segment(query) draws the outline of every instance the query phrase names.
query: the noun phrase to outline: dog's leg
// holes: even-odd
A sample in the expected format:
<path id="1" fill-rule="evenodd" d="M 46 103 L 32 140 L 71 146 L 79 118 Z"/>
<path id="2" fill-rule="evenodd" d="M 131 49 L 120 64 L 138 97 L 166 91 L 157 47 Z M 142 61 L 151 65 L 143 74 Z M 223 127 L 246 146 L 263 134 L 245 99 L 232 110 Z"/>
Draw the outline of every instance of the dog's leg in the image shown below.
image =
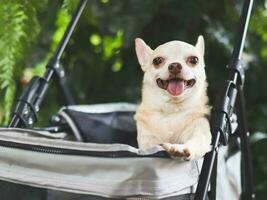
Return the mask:
<path id="1" fill-rule="evenodd" d="M 198 119 L 193 122 L 189 129 L 184 132 L 186 132 L 184 136 L 184 143 L 182 144 L 174 144 L 166 143 L 162 144 L 162 146 L 170 155 L 174 157 L 178 157 L 182 158 L 187 161 L 199 158 L 205 155 L 211 148 L 210 144 L 211 142 L 211 135 L 210 130 L 209 123 L 207 119 L 203 118 L 204 119 Z"/>
<path id="2" fill-rule="evenodd" d="M 138 144 L 139 149 L 147 149 L 159 144 L 162 143 L 162 140 L 145 128 L 142 124 L 138 123 L 137 124 L 137 130 L 138 134 L 137 138 Z"/>

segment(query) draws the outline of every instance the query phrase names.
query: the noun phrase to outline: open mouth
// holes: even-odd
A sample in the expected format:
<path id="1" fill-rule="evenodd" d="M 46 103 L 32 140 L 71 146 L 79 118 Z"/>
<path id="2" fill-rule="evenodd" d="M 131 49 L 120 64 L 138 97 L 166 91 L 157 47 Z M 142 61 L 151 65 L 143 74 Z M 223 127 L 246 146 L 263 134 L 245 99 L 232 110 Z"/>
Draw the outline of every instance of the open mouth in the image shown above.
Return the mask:
<path id="1" fill-rule="evenodd" d="M 168 91 L 171 95 L 176 96 L 177 96 L 181 95 L 184 91 L 186 89 L 190 88 L 194 86 L 196 82 L 196 80 L 194 79 L 185 80 L 180 78 L 175 78 L 164 80 L 159 78 L 156 80 L 158 87 L 159 87 L 163 89 Z"/>

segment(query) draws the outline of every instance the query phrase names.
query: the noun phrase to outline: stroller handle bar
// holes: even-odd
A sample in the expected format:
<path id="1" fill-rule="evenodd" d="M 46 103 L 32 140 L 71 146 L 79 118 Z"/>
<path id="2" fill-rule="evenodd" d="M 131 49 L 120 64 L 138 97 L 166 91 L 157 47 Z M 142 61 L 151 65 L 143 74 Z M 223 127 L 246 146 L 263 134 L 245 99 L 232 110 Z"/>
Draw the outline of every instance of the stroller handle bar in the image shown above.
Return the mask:
<path id="1" fill-rule="evenodd" d="M 236 59 L 241 60 L 241 58 L 243 50 L 247 32 L 249 22 L 252 9 L 253 5 L 253 0 L 245 0 L 243 7 L 241 16 L 240 21 L 240 26 L 237 35 L 236 39 L 236 43 L 234 44 L 234 48 L 231 59 L 231 63 L 233 63 Z"/>
<path id="2" fill-rule="evenodd" d="M 75 28 L 78 21 L 86 5 L 88 0 L 81 0 L 79 6 L 78 4 L 78 8 L 75 13 L 71 20 L 72 20 L 67 28 L 67 29 L 64 34 L 63 37 L 60 42 L 55 53 L 54 58 L 54 59 L 59 60 L 61 58 L 62 54 L 63 53 L 66 46 L 67 45 L 70 38 L 74 29 Z"/>

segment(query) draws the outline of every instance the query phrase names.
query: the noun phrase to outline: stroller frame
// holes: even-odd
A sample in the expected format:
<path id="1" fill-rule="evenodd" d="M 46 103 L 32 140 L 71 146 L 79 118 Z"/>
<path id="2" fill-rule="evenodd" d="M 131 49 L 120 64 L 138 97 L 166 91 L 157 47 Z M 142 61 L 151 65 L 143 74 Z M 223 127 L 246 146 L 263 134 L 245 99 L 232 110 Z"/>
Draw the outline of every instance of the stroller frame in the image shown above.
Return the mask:
<path id="1" fill-rule="evenodd" d="M 237 115 L 238 128 L 236 132 L 238 137 L 240 137 L 241 155 L 242 159 L 241 160 L 242 187 L 241 200 L 247 200 L 254 199 L 252 174 L 252 170 L 249 146 L 248 141 L 248 134 L 245 116 L 245 101 L 243 89 L 245 77 L 245 73 L 242 64 L 241 57 L 243 50 L 248 26 L 253 3 L 253 0 L 245 0 L 242 11 L 239 30 L 237 34 L 233 52 L 228 66 L 229 76 L 225 83 L 220 95 L 218 95 L 216 99 L 215 104 L 212 110 L 211 121 L 212 145 L 212 151 L 206 154 L 204 160 L 200 176 L 195 199 L 200 200 L 205 199 L 208 189 L 210 178 L 211 180 L 211 199 L 216 199 L 216 181 L 217 157 L 219 143 L 227 146 L 229 135 L 231 133 L 230 118 L 235 110 Z"/>
<path id="2" fill-rule="evenodd" d="M 230 118 L 235 111 L 237 116 L 238 127 L 234 134 L 240 138 L 241 160 L 241 179 L 242 187 L 241 200 L 251 200 L 255 198 L 253 191 L 252 168 L 251 164 L 250 151 L 248 143 L 248 137 L 247 126 L 245 116 L 245 103 L 243 88 L 245 75 L 241 60 L 241 55 L 243 51 L 248 25 L 253 3 L 253 0 L 245 0 L 243 6 L 240 22 L 239 30 L 237 34 L 233 52 L 228 67 L 229 75 L 222 89 L 220 94 L 217 95 L 214 107 L 213 106 L 211 117 L 212 150 L 205 155 L 203 164 L 195 196 L 195 200 L 205 200 L 207 195 L 210 184 L 210 192 L 209 196 L 211 200 L 216 200 L 217 157 L 219 144 L 227 145 L 229 136 L 231 132 Z M 52 78 L 56 79 L 57 84 L 65 99 L 65 105 L 71 105 L 75 103 L 69 90 L 65 84 L 65 74 L 64 69 L 60 61 L 61 56 L 83 11 L 88 0 L 80 0 L 79 4 L 67 28 L 63 37 L 60 42 L 54 55 L 49 61 L 47 65 L 47 69 L 43 77 L 34 76 L 17 101 L 9 127 L 17 127 L 30 128 L 37 120 L 37 113 L 44 98 L 48 90 L 49 83 Z"/>

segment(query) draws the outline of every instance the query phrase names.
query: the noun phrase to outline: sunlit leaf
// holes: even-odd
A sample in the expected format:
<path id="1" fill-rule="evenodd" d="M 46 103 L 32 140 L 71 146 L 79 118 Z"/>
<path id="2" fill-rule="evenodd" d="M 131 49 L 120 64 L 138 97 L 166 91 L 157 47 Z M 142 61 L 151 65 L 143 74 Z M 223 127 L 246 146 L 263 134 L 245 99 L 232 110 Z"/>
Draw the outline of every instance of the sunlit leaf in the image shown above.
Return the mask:
<path id="1" fill-rule="evenodd" d="M 97 34 L 93 34 L 89 37 L 91 38 L 89 39 L 91 44 L 95 46 L 98 46 L 102 41 L 101 37 L 99 37 L 101 36 Z"/>
<path id="2" fill-rule="evenodd" d="M 123 38 L 123 31 L 119 30 L 114 37 L 109 36 L 105 36 L 103 40 L 104 55 L 104 59 L 108 59 L 113 55 L 115 54 L 118 49 L 122 46 Z"/>
<path id="3" fill-rule="evenodd" d="M 122 63 L 121 60 L 117 60 L 113 63 L 112 67 L 112 71 L 116 72 L 120 71 L 122 67 Z"/>

